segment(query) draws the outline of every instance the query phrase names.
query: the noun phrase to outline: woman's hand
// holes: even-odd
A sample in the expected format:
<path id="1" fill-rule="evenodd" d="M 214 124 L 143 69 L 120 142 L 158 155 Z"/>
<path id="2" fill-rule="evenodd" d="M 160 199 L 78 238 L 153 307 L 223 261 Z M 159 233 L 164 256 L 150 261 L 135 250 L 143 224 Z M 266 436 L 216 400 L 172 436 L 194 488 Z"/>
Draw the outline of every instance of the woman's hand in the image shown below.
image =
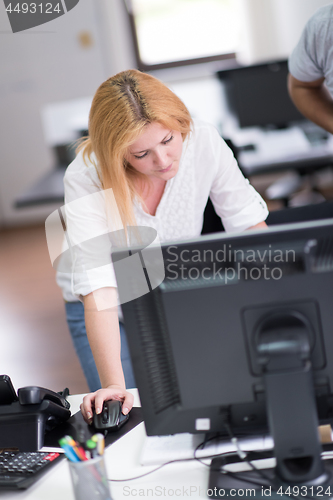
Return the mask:
<path id="1" fill-rule="evenodd" d="M 127 392 L 123 387 L 115 385 L 111 385 L 106 388 L 98 390 L 97 392 L 90 393 L 83 398 L 83 402 L 80 406 L 81 412 L 85 421 L 89 424 L 92 424 L 93 414 L 94 410 L 98 415 L 102 410 L 104 401 L 111 400 L 117 400 L 122 402 L 122 413 L 126 416 L 133 407 L 134 397 L 131 393 Z"/>

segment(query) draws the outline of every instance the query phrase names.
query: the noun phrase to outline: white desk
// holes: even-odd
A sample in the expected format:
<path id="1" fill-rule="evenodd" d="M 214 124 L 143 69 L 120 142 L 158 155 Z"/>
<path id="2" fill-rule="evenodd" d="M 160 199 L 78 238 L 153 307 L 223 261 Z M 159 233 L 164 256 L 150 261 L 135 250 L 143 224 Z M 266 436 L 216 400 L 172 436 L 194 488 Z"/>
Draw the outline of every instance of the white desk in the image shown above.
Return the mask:
<path id="1" fill-rule="evenodd" d="M 111 497 L 115 500 L 120 500 L 136 498 L 182 498 L 187 497 L 193 500 L 207 498 L 206 492 L 209 469 L 197 462 L 191 461 L 187 463 L 171 464 L 152 474 L 143 478 L 131 481 L 118 483 L 110 483 Z M 141 450 L 145 437 L 144 423 L 141 423 L 119 440 L 106 449 L 105 454 L 106 465 L 109 478 L 117 479 L 134 477 L 154 469 L 156 466 L 140 466 L 139 459 Z M 69 469 L 67 461 L 63 460 L 55 466 L 33 485 L 25 491 L 0 491 L 0 500 L 74 500 Z M 68 397 L 73 414 L 77 411 L 82 400 L 82 395 Z M 137 390 L 132 390 L 135 397 L 134 406 L 140 406 Z"/>
<path id="2" fill-rule="evenodd" d="M 279 171 L 292 170 L 299 172 L 309 172 L 332 165 L 333 159 L 333 136 L 329 136 L 328 140 L 320 140 L 316 143 L 312 144 L 305 134 L 304 130 L 299 126 L 294 125 L 286 129 L 278 130 L 264 130 L 256 127 L 240 129 L 233 125 L 224 128 L 222 135 L 231 139 L 236 147 L 240 148 L 237 157 L 238 163 L 246 176 Z M 251 150 L 242 150 L 242 147 L 249 144 L 253 146 Z M 314 133 L 319 127 L 313 126 Z"/>

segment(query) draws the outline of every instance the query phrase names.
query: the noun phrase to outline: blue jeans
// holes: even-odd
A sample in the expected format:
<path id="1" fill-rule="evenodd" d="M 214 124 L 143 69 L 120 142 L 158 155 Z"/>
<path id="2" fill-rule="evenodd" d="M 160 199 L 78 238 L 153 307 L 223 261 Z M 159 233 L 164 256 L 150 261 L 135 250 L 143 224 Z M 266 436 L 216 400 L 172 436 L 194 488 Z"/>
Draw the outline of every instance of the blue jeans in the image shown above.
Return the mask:
<path id="1" fill-rule="evenodd" d="M 101 385 L 98 373 L 86 333 L 84 314 L 84 305 L 80 302 L 65 302 L 67 321 L 74 346 L 90 390 L 93 392 L 101 388 Z M 123 323 L 120 322 L 121 352 L 121 358 L 126 384 L 126 388 L 131 388 L 136 387 L 125 331 Z"/>

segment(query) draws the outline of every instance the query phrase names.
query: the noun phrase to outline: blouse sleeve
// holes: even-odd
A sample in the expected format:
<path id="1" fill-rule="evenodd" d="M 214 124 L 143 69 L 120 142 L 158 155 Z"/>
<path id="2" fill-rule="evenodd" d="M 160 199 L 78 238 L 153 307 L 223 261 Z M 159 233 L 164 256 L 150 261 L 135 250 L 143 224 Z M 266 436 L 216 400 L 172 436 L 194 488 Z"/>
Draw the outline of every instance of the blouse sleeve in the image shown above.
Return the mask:
<path id="1" fill-rule="evenodd" d="M 265 220 L 268 215 L 267 205 L 259 194 L 242 174 L 230 148 L 226 144 L 215 129 L 212 129 L 210 136 L 211 143 L 210 147 L 213 152 L 216 172 L 211 188 L 210 195 L 212 201 L 216 212 L 221 218 L 226 231 L 240 232 Z"/>
<path id="2" fill-rule="evenodd" d="M 72 268 L 72 292 L 76 297 L 84 296 L 100 288 L 117 286 L 115 275 L 111 260 L 111 246 L 110 233 L 114 229 L 107 216 L 107 204 L 112 196 L 112 190 L 103 191 L 98 184 L 92 177 L 89 171 L 92 167 L 84 169 L 77 169 L 70 166 L 64 178 L 65 192 L 65 217 L 67 229 L 67 237 L 71 252 Z"/>

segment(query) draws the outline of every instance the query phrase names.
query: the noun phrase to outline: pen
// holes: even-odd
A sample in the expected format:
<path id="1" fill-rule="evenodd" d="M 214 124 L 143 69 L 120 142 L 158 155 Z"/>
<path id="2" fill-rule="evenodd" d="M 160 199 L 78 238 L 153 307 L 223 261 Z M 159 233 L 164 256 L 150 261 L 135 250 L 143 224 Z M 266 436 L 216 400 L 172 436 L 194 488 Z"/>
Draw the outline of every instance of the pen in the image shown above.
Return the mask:
<path id="1" fill-rule="evenodd" d="M 81 460 L 80 459 L 77 455 L 72 447 L 68 444 L 66 439 L 65 438 L 61 438 L 59 441 L 60 446 L 63 448 L 64 452 L 68 459 L 72 462 L 78 462 Z"/>
<path id="2" fill-rule="evenodd" d="M 77 437 L 76 435 L 77 441 L 80 445 L 80 446 L 84 448 L 86 439 L 85 436 L 85 430 L 84 426 L 80 423 L 78 424 L 77 433 Z"/>
<path id="3" fill-rule="evenodd" d="M 90 439 L 86 441 L 86 449 L 90 452 L 91 456 L 91 458 L 95 458 L 97 454 L 97 443 L 91 439 Z"/>
<path id="4" fill-rule="evenodd" d="M 67 444 L 71 446 L 73 449 L 75 453 L 81 461 L 83 461 L 88 460 L 84 448 L 77 443 L 71 436 L 67 435 L 63 438 L 67 441 Z"/>
<path id="5" fill-rule="evenodd" d="M 91 439 L 95 442 L 97 443 L 97 451 L 98 455 L 102 456 L 104 452 L 105 446 L 105 439 L 103 434 L 99 433 L 98 433 L 94 435 L 93 435 Z"/>

